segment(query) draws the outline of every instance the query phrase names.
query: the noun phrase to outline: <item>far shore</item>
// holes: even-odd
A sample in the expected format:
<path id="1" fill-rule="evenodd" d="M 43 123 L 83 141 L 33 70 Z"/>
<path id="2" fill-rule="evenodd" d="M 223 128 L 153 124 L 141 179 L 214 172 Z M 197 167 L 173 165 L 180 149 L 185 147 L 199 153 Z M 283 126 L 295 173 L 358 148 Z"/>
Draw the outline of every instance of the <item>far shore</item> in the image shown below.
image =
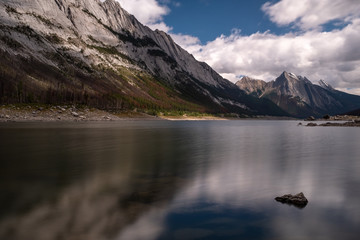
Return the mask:
<path id="1" fill-rule="evenodd" d="M 302 121 L 304 119 L 299 119 L 287 117 L 265 116 L 239 117 L 220 115 L 200 114 L 194 113 L 178 115 L 162 114 L 156 116 L 135 110 L 131 111 L 118 111 L 116 112 L 103 110 L 81 106 L 65 105 L 55 105 L 51 106 L 37 104 L 39 105 L 0 105 L 0 122 L 79 122 L 102 121 L 142 120 L 179 121 L 215 121 L 238 120 L 298 120 Z M 298 125 L 313 126 L 337 126 L 360 127 L 360 117 L 352 116 L 331 116 L 330 119 L 315 119 L 309 122 L 309 124 L 300 124 Z M 317 121 L 329 121 L 326 123 L 317 124 Z"/>
<path id="2" fill-rule="evenodd" d="M 334 122 L 316 123 L 312 123 L 314 122 L 309 123 L 306 125 L 304 126 L 311 127 L 318 127 L 316 126 L 325 127 L 360 127 L 360 120 L 355 120 L 357 121 L 352 121 L 338 122 Z"/>
<path id="3" fill-rule="evenodd" d="M 327 115 L 326 118 L 316 119 L 312 117 L 310 117 L 304 121 L 308 122 L 303 126 L 312 127 L 318 127 L 316 126 L 325 127 L 360 127 L 360 116 L 345 115 L 341 115 L 331 116 Z M 299 125 L 304 125 L 301 123 L 299 123 Z"/>
<path id="4" fill-rule="evenodd" d="M 4 105 L 0 106 L 0 122 L 75 122 L 98 121 L 110 121 L 133 120 L 153 120 L 176 121 L 205 121 L 214 120 L 218 121 L 233 120 L 295 120 L 297 119 L 286 117 L 263 116 L 247 117 L 243 118 L 230 116 L 230 117 L 223 115 L 200 114 L 194 113 L 178 115 L 162 114 L 156 116 L 134 110 L 135 111 L 120 111 L 114 112 L 81 106 L 63 105 L 55 105 L 51 106 L 38 104 L 38 105 L 11 105 Z"/>
<path id="5" fill-rule="evenodd" d="M 155 120 L 160 119 L 155 116 L 153 116 L 143 113 L 132 111 L 124 111 L 116 113 L 108 111 L 93 108 L 83 107 L 77 107 L 69 105 L 50 106 L 42 105 L 30 105 L 24 106 L 8 105 L 0 106 L 0 122 L 70 122 L 93 121 L 117 121 L 129 119 L 142 119 Z"/>

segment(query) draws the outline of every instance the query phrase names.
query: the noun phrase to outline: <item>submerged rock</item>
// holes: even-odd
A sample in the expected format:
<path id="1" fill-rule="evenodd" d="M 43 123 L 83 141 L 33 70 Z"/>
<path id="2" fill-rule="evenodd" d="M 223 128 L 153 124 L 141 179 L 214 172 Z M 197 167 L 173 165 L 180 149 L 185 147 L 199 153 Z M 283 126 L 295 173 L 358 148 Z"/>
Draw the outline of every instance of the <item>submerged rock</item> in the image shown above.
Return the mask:
<path id="1" fill-rule="evenodd" d="M 279 202 L 284 203 L 291 204 L 300 207 L 304 207 L 307 205 L 308 201 L 307 199 L 302 192 L 295 195 L 287 194 L 280 197 L 276 197 L 275 200 Z"/>

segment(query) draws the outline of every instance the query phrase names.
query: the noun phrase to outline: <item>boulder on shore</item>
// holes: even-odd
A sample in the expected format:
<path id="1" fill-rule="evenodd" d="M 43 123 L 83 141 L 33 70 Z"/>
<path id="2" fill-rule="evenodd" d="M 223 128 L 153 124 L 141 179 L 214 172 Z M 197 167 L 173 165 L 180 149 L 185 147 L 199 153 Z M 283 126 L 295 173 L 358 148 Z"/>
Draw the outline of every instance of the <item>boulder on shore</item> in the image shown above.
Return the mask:
<path id="1" fill-rule="evenodd" d="M 275 200 L 279 202 L 284 203 L 291 204 L 300 207 L 304 207 L 307 205 L 308 201 L 307 199 L 302 192 L 295 195 L 287 194 L 280 197 L 276 197 Z"/>
<path id="2" fill-rule="evenodd" d="M 72 116 L 77 117 L 79 117 L 79 114 L 76 112 L 71 112 Z"/>
<path id="3" fill-rule="evenodd" d="M 309 116 L 309 117 L 304 120 L 306 121 L 315 121 L 316 120 L 314 116 Z"/>

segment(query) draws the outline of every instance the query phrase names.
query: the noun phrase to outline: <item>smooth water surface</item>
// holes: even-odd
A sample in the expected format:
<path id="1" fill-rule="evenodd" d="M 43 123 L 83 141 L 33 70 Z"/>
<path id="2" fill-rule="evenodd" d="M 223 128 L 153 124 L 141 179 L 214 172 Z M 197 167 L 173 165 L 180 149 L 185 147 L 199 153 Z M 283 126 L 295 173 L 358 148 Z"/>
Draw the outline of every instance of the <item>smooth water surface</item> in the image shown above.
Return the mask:
<path id="1" fill-rule="evenodd" d="M 297 126 L 297 121 L 245 121 L 132 121 L 89 123 L 0 123 L 0 239 L 13 240 L 75 240 L 198 239 L 327 239 L 360 239 L 360 128 L 310 127 Z M 302 209 L 276 202 L 273 197 L 285 194 L 304 192 L 310 203 Z"/>

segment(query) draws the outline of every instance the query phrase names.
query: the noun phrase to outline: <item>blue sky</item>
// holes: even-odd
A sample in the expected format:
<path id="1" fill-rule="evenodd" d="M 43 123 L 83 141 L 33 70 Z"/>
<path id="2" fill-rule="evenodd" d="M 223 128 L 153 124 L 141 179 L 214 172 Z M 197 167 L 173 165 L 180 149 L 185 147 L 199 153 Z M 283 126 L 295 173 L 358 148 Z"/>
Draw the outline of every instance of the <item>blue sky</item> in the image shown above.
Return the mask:
<path id="1" fill-rule="evenodd" d="M 125 9 L 136 17 L 139 21 L 153 29 L 160 29 L 170 34 L 175 41 L 199 60 L 207 63 L 225 78 L 235 83 L 243 75 L 267 81 L 275 79 L 283 70 L 307 77 L 314 83 L 321 79 L 325 80 L 337 89 L 360 95 L 360 0 L 221 0 L 117 0 Z"/>
<path id="2" fill-rule="evenodd" d="M 243 35 L 249 35 L 258 31 L 263 32 L 269 30 L 275 33 L 280 34 L 288 30 L 288 28 L 280 28 L 271 22 L 268 17 L 264 16 L 264 12 L 261 10 L 261 6 L 267 2 L 266 0 L 254 0 L 250 1 L 228 0 L 224 1 L 214 0 L 184 0 L 182 1 L 177 1 L 181 4 L 170 4 L 169 6 L 172 12 L 164 17 L 164 22 L 173 27 L 173 32 L 191 35 L 197 37 L 204 43 L 211 41 L 222 34 L 230 35 L 233 29 L 239 29 Z"/>

